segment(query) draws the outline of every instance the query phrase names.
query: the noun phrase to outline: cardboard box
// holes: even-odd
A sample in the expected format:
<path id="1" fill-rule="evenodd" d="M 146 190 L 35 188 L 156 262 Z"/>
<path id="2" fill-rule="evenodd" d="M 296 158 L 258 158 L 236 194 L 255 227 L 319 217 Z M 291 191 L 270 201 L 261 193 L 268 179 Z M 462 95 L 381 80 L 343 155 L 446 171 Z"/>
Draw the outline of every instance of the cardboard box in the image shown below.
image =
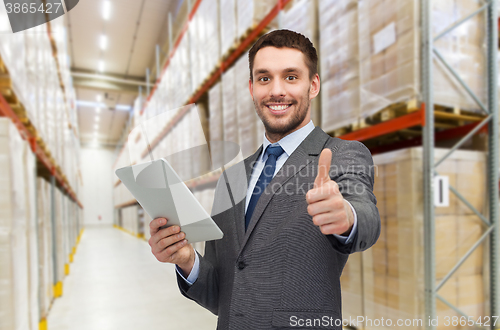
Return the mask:
<path id="1" fill-rule="evenodd" d="M 422 173 L 423 153 L 421 146 L 373 156 L 378 173 L 375 179 L 375 194 L 381 214 L 381 234 L 375 245 L 360 254 L 362 262 L 362 308 L 366 317 L 372 319 L 389 318 L 395 321 L 397 318 L 408 319 L 422 319 L 424 314 L 424 230 Z M 485 231 L 481 220 L 463 209 L 462 202 L 455 198 L 450 199 L 450 207 L 436 208 L 435 215 L 435 273 L 437 284 L 442 280 Z M 481 244 L 461 266 L 437 293 L 471 315 L 481 315 L 485 310 L 487 302 L 484 293 L 487 274 L 483 269 L 486 264 L 484 252 L 485 247 Z M 486 201 L 482 192 L 485 188 L 485 156 L 483 152 L 465 151 L 457 151 L 437 168 L 438 173 L 449 176 L 451 182 L 460 193 L 472 197 L 472 202 L 480 211 L 485 207 Z M 438 329 L 444 329 L 444 317 L 454 317 L 457 313 L 441 302 L 437 301 L 437 311 L 440 321 Z M 356 317 L 360 307 L 355 304 L 354 300 L 345 298 L 343 302 L 343 318 Z M 349 272 L 346 277 L 341 276 L 343 296 L 351 297 L 359 292 L 350 285 Z M 358 260 L 350 257 L 346 265 L 348 271 L 357 266 Z M 439 159 L 449 150 L 445 149 L 435 149 L 435 160 Z M 384 329 L 365 322 L 364 329 Z M 423 327 L 413 326 L 404 328 L 415 329 L 423 329 Z"/>

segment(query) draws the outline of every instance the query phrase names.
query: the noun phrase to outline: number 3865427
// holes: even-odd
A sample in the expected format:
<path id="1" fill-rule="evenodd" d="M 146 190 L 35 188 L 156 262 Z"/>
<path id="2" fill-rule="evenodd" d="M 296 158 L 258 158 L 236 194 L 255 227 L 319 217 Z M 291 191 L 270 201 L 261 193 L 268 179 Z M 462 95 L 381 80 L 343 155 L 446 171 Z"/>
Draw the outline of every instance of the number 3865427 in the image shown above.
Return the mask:
<path id="1" fill-rule="evenodd" d="M 43 3 L 39 4 L 33 3 L 27 4 L 29 3 L 5 3 L 6 9 L 8 14 L 15 13 L 22 13 L 26 14 L 31 13 L 31 14 L 40 13 L 45 13 L 49 14 L 54 13 L 58 13 L 61 8 L 62 11 L 61 3 Z"/>

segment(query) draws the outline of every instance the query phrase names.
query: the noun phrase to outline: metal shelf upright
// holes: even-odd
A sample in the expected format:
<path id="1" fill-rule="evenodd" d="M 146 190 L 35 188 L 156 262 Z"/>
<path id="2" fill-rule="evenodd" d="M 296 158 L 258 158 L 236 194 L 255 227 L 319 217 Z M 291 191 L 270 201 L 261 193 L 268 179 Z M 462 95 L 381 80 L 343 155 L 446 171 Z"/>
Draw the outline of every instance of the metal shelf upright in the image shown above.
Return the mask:
<path id="1" fill-rule="evenodd" d="M 490 304 L 489 316 L 499 316 L 498 295 L 498 261 L 499 237 L 498 224 L 499 190 L 498 131 L 498 103 L 497 80 L 498 70 L 497 65 L 498 37 L 497 25 L 498 21 L 496 0 L 485 1 L 482 7 L 457 22 L 436 36 L 433 35 L 431 18 L 432 0 L 421 0 L 422 36 L 421 54 L 422 58 L 421 74 L 422 82 L 422 98 L 424 106 L 425 124 L 423 128 L 423 141 L 424 157 L 423 161 L 424 213 L 424 251 L 425 319 L 426 329 L 436 329 L 427 320 L 436 318 L 436 298 L 459 314 L 469 320 L 469 316 L 441 296 L 438 291 L 472 253 L 478 246 L 485 243 L 489 236 Z M 483 235 L 476 242 L 440 282 L 436 284 L 435 249 L 435 224 L 433 184 L 437 166 L 486 125 L 488 129 L 487 185 L 488 207 L 488 215 L 483 215 L 468 202 L 454 187 L 450 186 L 450 191 L 477 215 L 483 221 L 485 228 Z M 456 143 L 444 157 L 436 161 L 434 160 L 435 134 L 434 128 L 433 77 L 433 59 L 440 61 L 448 71 L 485 113 L 486 117 Z M 486 21 L 487 80 L 488 100 L 487 104 L 483 104 L 478 97 L 443 57 L 438 49 L 434 47 L 434 42 L 475 16 L 481 13 L 485 13 Z M 491 329 L 499 328 L 491 324 Z M 481 325 L 475 324 L 480 328 L 486 328 Z"/>

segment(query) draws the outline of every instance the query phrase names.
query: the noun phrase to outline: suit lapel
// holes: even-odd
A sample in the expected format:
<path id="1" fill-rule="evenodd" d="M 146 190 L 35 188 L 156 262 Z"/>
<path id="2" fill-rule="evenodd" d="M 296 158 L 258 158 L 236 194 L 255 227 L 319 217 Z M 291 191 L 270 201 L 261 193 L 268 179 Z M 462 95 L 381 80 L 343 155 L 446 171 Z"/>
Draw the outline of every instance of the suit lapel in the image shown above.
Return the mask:
<path id="1" fill-rule="evenodd" d="M 237 235 L 238 242 L 241 247 L 245 234 L 245 213 L 246 197 L 245 197 L 242 202 L 238 203 L 236 207 L 235 214 L 235 223 Z M 244 160 L 244 164 L 246 173 L 246 186 L 248 190 L 248 183 L 249 185 L 251 175 L 255 162 L 258 158 L 262 151 L 262 144 L 257 151 L 251 156 Z M 246 196 L 246 190 L 244 195 Z"/>
<path id="2" fill-rule="evenodd" d="M 244 236 L 238 256 L 242 252 L 249 238 L 257 224 L 260 220 L 267 206 L 271 200 L 274 194 L 272 194 L 273 186 L 278 187 L 282 186 L 290 179 L 316 159 L 321 152 L 329 137 L 327 134 L 322 131 L 319 127 L 316 127 L 297 148 L 287 160 L 266 188 L 260 197 L 256 205 L 246 233 L 245 234 L 243 221 L 238 221 L 242 223 L 242 232 Z M 244 204 L 243 206 L 243 219 L 244 217 Z M 252 172 L 247 170 L 247 175 Z M 247 179 L 249 183 L 249 175 Z"/>

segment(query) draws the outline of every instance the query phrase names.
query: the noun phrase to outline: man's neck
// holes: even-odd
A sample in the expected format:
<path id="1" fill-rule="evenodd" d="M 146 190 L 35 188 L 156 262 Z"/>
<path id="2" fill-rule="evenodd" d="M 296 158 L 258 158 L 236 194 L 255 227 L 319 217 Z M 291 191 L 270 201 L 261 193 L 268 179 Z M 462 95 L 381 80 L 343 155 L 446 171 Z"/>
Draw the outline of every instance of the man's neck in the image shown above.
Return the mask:
<path id="1" fill-rule="evenodd" d="M 266 138 L 270 141 L 268 142 L 274 143 L 278 142 L 286 136 L 300 129 L 308 124 L 310 120 L 308 119 L 309 120 L 304 120 L 300 125 L 295 128 L 294 129 L 282 134 L 276 133 L 270 133 L 267 131 L 265 132 Z"/>

